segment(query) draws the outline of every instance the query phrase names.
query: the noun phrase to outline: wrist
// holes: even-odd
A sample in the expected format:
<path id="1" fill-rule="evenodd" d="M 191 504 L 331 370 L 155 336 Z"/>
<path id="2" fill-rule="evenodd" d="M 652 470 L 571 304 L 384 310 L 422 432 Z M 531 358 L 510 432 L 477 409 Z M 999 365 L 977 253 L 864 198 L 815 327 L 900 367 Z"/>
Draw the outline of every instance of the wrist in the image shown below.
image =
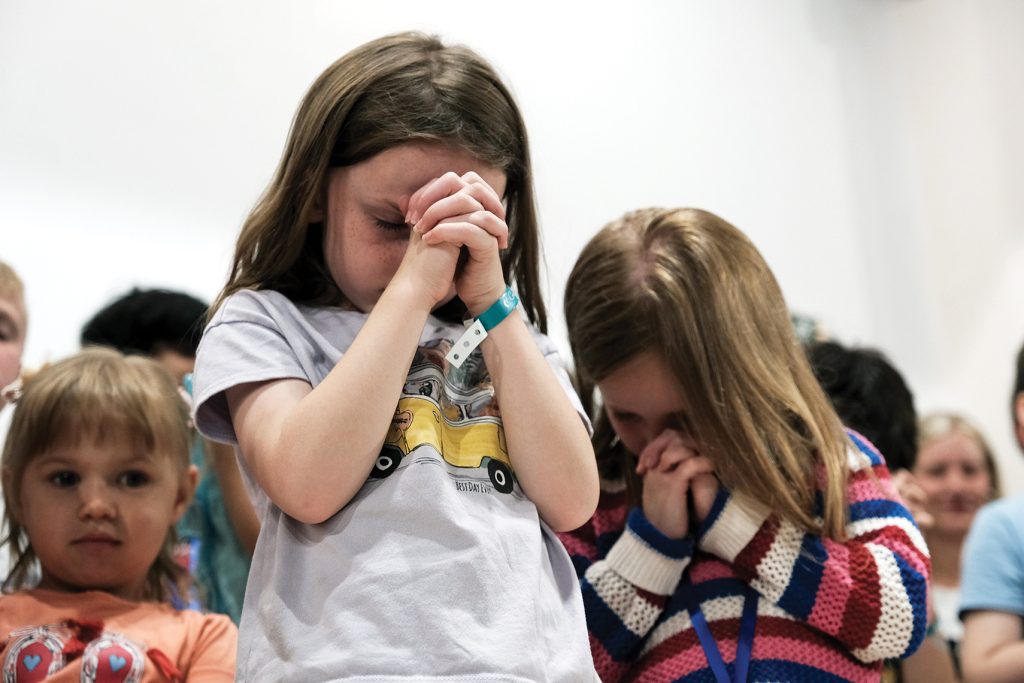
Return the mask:
<path id="1" fill-rule="evenodd" d="M 668 539 L 653 527 L 639 508 L 634 508 L 628 517 L 626 527 L 605 558 L 610 568 L 629 583 L 657 595 L 670 595 L 674 593 L 693 552 L 693 542 L 691 538 L 677 539 Z"/>
<path id="2" fill-rule="evenodd" d="M 465 305 L 470 316 L 474 318 L 478 318 L 494 305 L 510 289 L 503 283 L 498 287 L 492 287 L 482 294 L 469 300 L 463 299 Z"/>
<path id="3" fill-rule="evenodd" d="M 510 287 L 506 287 L 502 293 L 484 310 L 471 321 L 466 321 L 467 327 L 464 333 L 456 340 L 445 358 L 456 367 L 460 367 L 469 355 L 473 353 L 487 337 L 489 332 L 513 315 L 519 304 L 519 298 Z"/>
<path id="4" fill-rule="evenodd" d="M 400 270 L 388 284 L 378 300 L 377 305 L 386 299 L 392 299 L 404 308 L 411 311 L 423 311 L 429 314 L 437 304 L 429 289 L 420 285 L 414 278 L 404 276 Z"/>

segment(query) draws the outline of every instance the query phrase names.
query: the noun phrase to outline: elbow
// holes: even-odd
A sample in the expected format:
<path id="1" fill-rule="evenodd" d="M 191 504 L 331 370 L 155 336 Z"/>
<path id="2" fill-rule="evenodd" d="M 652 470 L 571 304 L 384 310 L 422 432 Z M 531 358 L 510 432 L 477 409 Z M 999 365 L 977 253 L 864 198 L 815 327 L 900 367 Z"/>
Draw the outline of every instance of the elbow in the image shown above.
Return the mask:
<path id="1" fill-rule="evenodd" d="M 346 506 L 359 488 L 349 491 L 347 487 L 348 482 L 338 482 L 322 477 L 301 476 L 293 472 L 285 475 L 287 480 L 280 482 L 280 487 L 276 491 L 267 490 L 268 496 L 285 514 L 302 523 L 313 525 L 325 522 Z"/>
<path id="2" fill-rule="evenodd" d="M 572 531 L 586 524 L 593 516 L 599 503 L 600 495 L 600 482 L 595 457 L 588 441 L 579 461 L 585 464 L 579 469 L 574 484 L 560 492 L 550 519 L 546 516 L 545 520 L 552 529 L 560 533 Z"/>
<path id="3" fill-rule="evenodd" d="M 274 504 L 290 517 L 304 524 L 319 524 L 326 521 L 342 509 L 355 494 L 358 489 L 349 491 L 351 482 L 337 479 L 312 472 L 302 466 L 303 459 L 293 450 L 287 453 L 279 453 L 265 459 L 265 467 L 253 467 L 253 473 L 259 485 Z"/>
<path id="4" fill-rule="evenodd" d="M 294 487 L 283 476 L 273 484 L 267 485 L 261 483 L 271 501 L 287 515 L 295 520 L 305 524 L 318 524 L 324 522 L 336 513 L 342 506 L 336 506 L 321 492 L 310 486 Z"/>
<path id="5" fill-rule="evenodd" d="M 887 608 L 883 597 L 883 612 L 880 618 L 880 626 L 887 623 L 892 626 L 877 634 L 869 646 L 853 651 L 854 656 L 867 664 L 887 659 L 904 659 L 916 652 L 925 640 L 927 633 L 926 581 L 922 578 L 919 586 L 916 581 L 905 586 L 907 601 L 900 604 L 898 596 L 892 596 L 895 600 Z"/>
<path id="6" fill-rule="evenodd" d="M 584 491 L 566 496 L 550 509 L 543 512 L 542 516 L 546 524 L 554 531 L 560 533 L 570 532 L 586 524 L 592 517 L 597 507 L 600 491 L 595 479 L 595 484 Z"/>
<path id="7" fill-rule="evenodd" d="M 558 533 L 567 533 L 575 530 L 587 523 L 590 519 L 592 515 L 585 515 L 581 516 L 567 516 L 564 518 L 558 518 L 547 524 L 554 531 Z"/>
<path id="8" fill-rule="evenodd" d="M 303 501 L 294 501 L 294 504 L 278 504 L 282 511 L 290 517 L 304 524 L 314 525 L 322 523 L 329 519 L 341 509 L 330 506 L 326 506 L 311 498 L 311 499 Z"/>

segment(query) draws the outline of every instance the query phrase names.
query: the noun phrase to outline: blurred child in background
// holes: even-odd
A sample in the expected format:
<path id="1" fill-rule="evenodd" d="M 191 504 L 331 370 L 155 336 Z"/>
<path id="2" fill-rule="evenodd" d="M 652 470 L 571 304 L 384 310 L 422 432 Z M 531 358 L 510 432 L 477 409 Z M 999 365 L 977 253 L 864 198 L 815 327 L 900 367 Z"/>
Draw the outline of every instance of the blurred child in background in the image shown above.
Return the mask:
<path id="1" fill-rule="evenodd" d="M 155 362 L 105 349 L 92 349 L 47 367 L 26 381 L 15 410 L 2 455 L 6 539 L 13 562 L 0 602 L 0 662 L 6 681 L 73 680 L 233 680 L 237 630 L 227 617 L 173 609 L 166 601 L 172 591 L 187 592 L 188 574 L 171 558 L 175 524 L 190 503 L 198 474 L 189 461 L 188 410 L 167 373 Z M 41 574 L 37 583 L 30 577 L 36 561 Z"/>
<path id="2" fill-rule="evenodd" d="M 23 283 L 12 267 L 0 260 L 0 411 L 7 402 L 9 397 L 16 389 L 16 384 L 21 368 L 21 360 L 24 348 L 27 328 L 27 313 L 25 305 Z"/>
<path id="3" fill-rule="evenodd" d="M 247 494 L 231 447 L 203 439 L 196 433 L 191 444 L 192 463 L 200 469 L 200 479 L 195 498 L 177 526 L 184 550 L 181 556 L 194 574 L 198 585 L 200 604 L 207 609 L 228 615 L 237 623 L 239 619 L 253 550 L 259 531 L 259 523 Z M 84 326 L 81 333 L 82 346 L 101 345 L 115 348 L 124 353 L 145 355 L 155 359 L 170 373 L 176 383 L 190 391 L 191 375 L 207 309 L 205 303 L 185 293 L 158 289 L 133 289 L 98 311 Z"/>

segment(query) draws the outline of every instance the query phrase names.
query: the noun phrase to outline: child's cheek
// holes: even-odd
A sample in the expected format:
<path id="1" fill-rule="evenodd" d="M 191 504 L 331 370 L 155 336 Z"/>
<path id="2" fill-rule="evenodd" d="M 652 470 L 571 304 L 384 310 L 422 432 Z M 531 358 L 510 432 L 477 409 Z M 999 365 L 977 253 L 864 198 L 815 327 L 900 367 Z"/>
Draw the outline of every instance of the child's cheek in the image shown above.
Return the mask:
<path id="1" fill-rule="evenodd" d="M 1 390 L 16 379 L 20 370 L 20 360 L 21 350 L 20 345 L 10 342 L 4 341 L 0 343 L 0 390 Z"/>

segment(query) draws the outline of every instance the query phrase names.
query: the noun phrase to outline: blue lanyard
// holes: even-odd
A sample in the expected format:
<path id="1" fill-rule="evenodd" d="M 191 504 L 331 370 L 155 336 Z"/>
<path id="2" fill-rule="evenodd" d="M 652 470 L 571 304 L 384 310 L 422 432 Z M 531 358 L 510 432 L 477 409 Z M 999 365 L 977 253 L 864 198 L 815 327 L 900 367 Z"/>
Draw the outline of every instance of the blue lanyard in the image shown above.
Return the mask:
<path id="1" fill-rule="evenodd" d="M 758 595 L 750 586 L 746 587 L 743 609 L 734 665 L 735 679 L 730 679 L 726 666 L 705 618 L 696 599 L 692 583 L 685 587 L 687 607 L 693 625 L 715 678 L 718 683 L 746 683 L 749 669 L 757 614 Z"/>

